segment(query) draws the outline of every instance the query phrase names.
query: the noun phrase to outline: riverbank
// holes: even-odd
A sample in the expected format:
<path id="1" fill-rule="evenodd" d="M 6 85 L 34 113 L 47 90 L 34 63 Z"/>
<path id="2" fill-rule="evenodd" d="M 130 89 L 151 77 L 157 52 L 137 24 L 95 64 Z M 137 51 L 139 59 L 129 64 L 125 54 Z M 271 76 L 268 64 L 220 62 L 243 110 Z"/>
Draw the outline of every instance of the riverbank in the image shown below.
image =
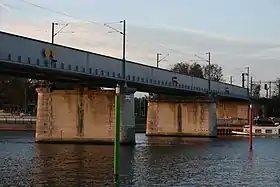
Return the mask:
<path id="1" fill-rule="evenodd" d="M 10 113 L 6 113 L 2 112 L 0 114 L 0 131 L 36 131 L 36 118 L 35 116 L 21 115 L 14 115 Z"/>

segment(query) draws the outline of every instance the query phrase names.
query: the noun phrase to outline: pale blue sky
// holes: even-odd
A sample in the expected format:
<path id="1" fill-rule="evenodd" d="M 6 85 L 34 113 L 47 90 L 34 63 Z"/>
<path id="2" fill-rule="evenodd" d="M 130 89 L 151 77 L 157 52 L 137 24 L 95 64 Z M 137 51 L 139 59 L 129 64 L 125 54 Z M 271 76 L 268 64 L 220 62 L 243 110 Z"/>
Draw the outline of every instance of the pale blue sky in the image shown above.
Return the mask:
<path id="1" fill-rule="evenodd" d="M 166 26 L 193 28 L 210 32 L 221 33 L 226 35 L 247 37 L 251 38 L 269 40 L 279 39 L 280 26 L 277 23 L 277 19 L 280 18 L 280 1 L 276 0 L 132 0 L 81 0 L 77 1 L 61 0 L 58 1 L 54 0 L 29 0 L 29 2 L 33 2 L 52 9 L 65 12 L 73 16 L 89 20 L 105 22 L 115 20 L 127 19 L 130 24 L 145 26 L 157 26 L 161 27 Z M 21 0 L 6 0 L 7 4 L 14 4 L 11 2 Z M 26 10 L 31 6 L 25 5 Z"/>
<path id="2" fill-rule="evenodd" d="M 128 59 L 154 65 L 155 52 L 162 52 L 171 53 L 168 61 L 163 63 L 162 68 L 180 61 L 194 60 L 194 54 L 199 54 L 203 56 L 205 52 L 212 51 L 212 62 L 220 65 L 224 68 L 226 80 L 231 75 L 235 76 L 234 80 L 240 84 L 240 74 L 246 65 L 250 65 L 255 79 L 274 79 L 279 75 L 280 53 L 280 25 L 278 21 L 280 17 L 280 0 L 274 0 L 117 0 L 47 0 L 29 0 L 29 1 L 57 11 L 64 12 L 76 18 L 93 21 L 108 22 L 126 19 L 128 24 Z M 0 29 L 45 40 L 49 40 L 49 35 L 42 32 L 50 29 L 49 22 L 58 20 L 68 22 L 72 19 L 33 7 L 20 0 L 0 0 L 1 4 L 9 8 L 1 8 L 0 17 Z M 68 28 L 69 32 L 75 31 L 75 35 L 65 34 L 60 36 L 55 40 L 60 43 L 120 57 L 120 35 L 108 36 L 107 31 L 101 26 L 88 25 L 81 26 L 73 25 Z M 87 27 L 87 32 L 79 31 Z M 72 42 L 68 42 L 70 37 Z"/>
<path id="3" fill-rule="evenodd" d="M 102 21 L 127 18 L 131 24 L 135 24 L 145 26 L 156 26 L 170 26 L 191 28 L 218 33 L 222 33 L 226 35 L 248 37 L 257 39 L 272 40 L 279 39 L 280 25 L 277 26 L 277 19 L 280 18 L 280 2 L 277 0 L 168 0 L 121 0 L 117 1 L 107 0 L 94 1 L 88 0 L 90 6 L 80 5 L 81 9 L 85 9 L 81 16 L 88 17 L 88 12 L 92 12 L 92 17 Z M 73 11 L 76 8 L 71 7 Z"/>

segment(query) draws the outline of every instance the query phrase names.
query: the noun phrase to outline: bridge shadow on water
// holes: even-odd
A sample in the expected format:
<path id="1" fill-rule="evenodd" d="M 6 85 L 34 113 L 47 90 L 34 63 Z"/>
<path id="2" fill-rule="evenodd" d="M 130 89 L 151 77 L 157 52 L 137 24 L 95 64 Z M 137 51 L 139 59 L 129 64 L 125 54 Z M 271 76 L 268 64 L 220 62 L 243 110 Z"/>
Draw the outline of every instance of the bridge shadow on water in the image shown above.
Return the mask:
<path id="1" fill-rule="evenodd" d="M 278 148 L 280 139 L 268 139 L 258 138 L 254 139 L 254 152 L 248 152 L 248 138 L 221 138 L 217 139 L 197 138 L 147 137 L 143 134 L 136 134 L 137 145 L 134 147 L 121 147 L 121 169 L 120 186 L 223 186 L 279 186 L 280 161 L 279 156 L 280 151 Z M 0 185 L 29 186 L 92 186 L 113 186 L 113 146 L 79 145 L 66 144 L 61 145 L 57 144 L 36 144 L 32 142 L 34 138 L 32 133 L 0 132 L 0 153 L 1 157 L 0 168 L 1 172 L 0 179 Z"/>

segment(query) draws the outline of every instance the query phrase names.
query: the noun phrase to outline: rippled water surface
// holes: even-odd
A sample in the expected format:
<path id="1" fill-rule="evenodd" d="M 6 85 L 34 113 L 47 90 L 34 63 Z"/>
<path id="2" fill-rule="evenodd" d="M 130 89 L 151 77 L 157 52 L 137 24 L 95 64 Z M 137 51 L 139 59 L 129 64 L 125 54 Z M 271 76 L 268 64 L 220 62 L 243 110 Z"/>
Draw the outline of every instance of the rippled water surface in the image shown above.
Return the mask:
<path id="1" fill-rule="evenodd" d="M 211 186 L 215 187 L 220 186 L 274 186 L 272 187 L 280 186 L 280 139 L 276 138 L 254 138 L 254 149 L 253 153 L 248 152 L 248 138 L 201 139 L 191 138 L 171 138 L 147 137 L 143 134 L 137 134 L 137 144 L 134 148 L 126 147 L 121 147 L 121 186 L 138 186 L 142 187 L 159 186 Z M 0 132 L 0 186 L 57 186 L 61 187 L 96 186 L 113 186 L 113 146 L 75 145 L 35 144 L 33 134 L 24 132 Z"/>

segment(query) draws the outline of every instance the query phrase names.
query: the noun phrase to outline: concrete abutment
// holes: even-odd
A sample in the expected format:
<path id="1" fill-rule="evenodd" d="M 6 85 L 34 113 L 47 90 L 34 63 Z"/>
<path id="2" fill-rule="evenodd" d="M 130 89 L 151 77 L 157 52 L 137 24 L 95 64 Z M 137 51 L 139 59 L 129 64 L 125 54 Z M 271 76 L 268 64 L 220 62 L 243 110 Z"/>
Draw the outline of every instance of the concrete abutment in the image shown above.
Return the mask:
<path id="1" fill-rule="evenodd" d="M 85 88 L 81 88 L 73 90 L 54 90 L 52 91 L 48 88 L 37 88 L 38 96 L 37 121 L 36 124 L 36 142 L 45 143 L 80 143 L 103 144 L 113 144 L 115 136 L 115 91 L 95 90 L 90 90 Z M 135 145 L 135 135 L 134 131 L 135 127 L 134 108 L 134 93 L 127 94 L 121 94 L 121 144 L 131 145 Z"/>

